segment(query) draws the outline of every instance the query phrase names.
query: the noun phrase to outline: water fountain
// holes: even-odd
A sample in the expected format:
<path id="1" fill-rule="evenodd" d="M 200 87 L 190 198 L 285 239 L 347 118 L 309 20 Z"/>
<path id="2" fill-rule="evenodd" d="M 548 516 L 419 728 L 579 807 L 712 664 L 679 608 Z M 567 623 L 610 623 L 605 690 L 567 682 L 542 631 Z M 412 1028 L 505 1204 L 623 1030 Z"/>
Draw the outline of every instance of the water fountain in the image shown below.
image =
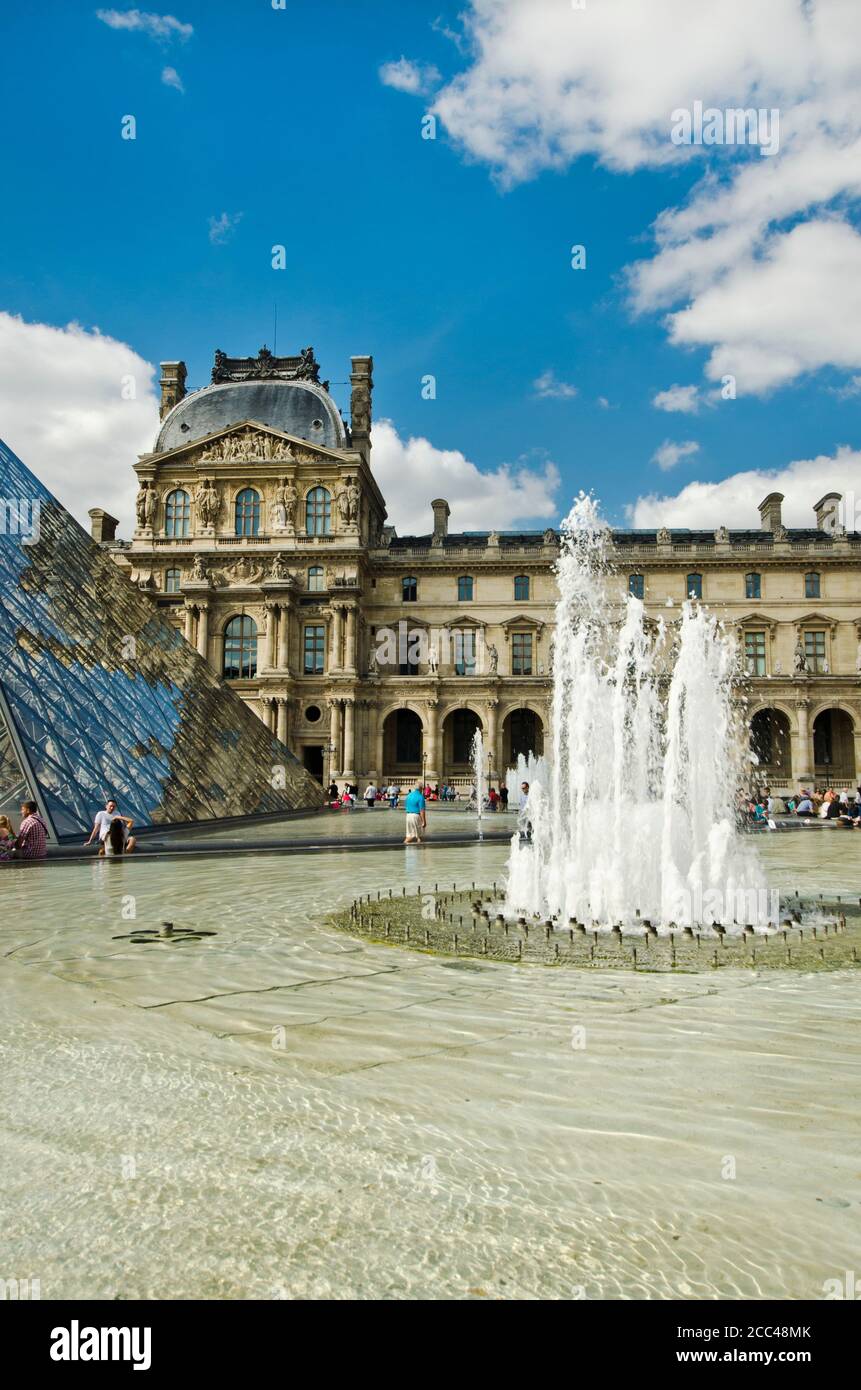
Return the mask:
<path id="1" fill-rule="evenodd" d="M 693 601 L 684 603 L 678 623 L 647 621 L 641 600 L 623 593 L 610 561 L 610 535 L 592 499 L 582 495 L 563 524 L 554 637 L 552 743 L 548 774 L 531 778 L 528 812 L 532 837 L 514 836 L 508 868 L 507 912 L 526 912 L 565 926 L 572 922 L 600 927 L 722 925 L 728 932 L 776 926 L 777 905 L 752 844 L 737 831 L 734 815 L 737 788 L 745 781 L 743 738 L 730 695 L 736 660 L 732 643 L 709 611 Z"/>
<path id="2" fill-rule="evenodd" d="M 471 760 L 476 800 L 477 818 L 477 826 L 480 839 L 482 835 L 482 827 L 484 803 L 486 787 L 484 749 L 483 736 L 480 726 L 474 732 L 471 748 Z"/>

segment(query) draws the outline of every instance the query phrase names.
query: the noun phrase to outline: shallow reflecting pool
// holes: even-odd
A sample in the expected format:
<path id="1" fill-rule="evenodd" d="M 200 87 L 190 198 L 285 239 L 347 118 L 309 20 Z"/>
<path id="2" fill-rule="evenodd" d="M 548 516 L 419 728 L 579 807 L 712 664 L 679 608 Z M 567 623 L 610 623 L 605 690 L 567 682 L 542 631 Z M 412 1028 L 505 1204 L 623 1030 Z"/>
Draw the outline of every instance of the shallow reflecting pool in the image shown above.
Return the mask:
<path id="1" fill-rule="evenodd" d="M 857 1267 L 860 1200 L 858 973 L 757 975 L 749 970 L 678 977 L 561 971 L 439 959 L 354 941 L 326 929 L 326 913 L 360 892 L 500 879 L 507 847 L 491 844 L 451 848 L 430 844 L 368 853 L 91 862 L 0 873 L 3 1267 L 9 1276 L 41 1278 L 42 1297 L 819 1297 L 825 1280 Z M 763 840 L 762 852 L 783 889 L 861 894 L 861 834 L 810 830 Z M 166 919 L 200 937 L 129 940 Z"/>

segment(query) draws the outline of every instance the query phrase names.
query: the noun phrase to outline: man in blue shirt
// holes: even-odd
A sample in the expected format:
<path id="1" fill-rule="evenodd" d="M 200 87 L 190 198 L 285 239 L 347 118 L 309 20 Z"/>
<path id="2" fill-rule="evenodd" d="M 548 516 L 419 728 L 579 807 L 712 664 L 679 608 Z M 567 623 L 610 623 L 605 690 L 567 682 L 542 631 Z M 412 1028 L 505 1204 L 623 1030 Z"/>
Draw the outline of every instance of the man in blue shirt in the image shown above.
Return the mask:
<path id="1" fill-rule="evenodd" d="M 417 783 L 407 795 L 404 805 L 406 816 L 406 831 L 405 844 L 421 843 L 421 830 L 426 829 L 426 803 L 421 784 Z"/>

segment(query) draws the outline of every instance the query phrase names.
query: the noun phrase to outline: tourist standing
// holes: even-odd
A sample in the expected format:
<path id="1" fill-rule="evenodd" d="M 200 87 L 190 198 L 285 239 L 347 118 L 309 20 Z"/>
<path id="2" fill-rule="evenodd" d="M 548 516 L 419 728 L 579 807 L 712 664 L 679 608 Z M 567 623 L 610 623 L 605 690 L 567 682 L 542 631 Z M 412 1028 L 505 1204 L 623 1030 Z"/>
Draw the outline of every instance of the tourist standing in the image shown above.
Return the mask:
<path id="1" fill-rule="evenodd" d="M 369 782 L 364 794 L 364 798 L 368 809 L 373 811 L 377 797 L 377 790 L 374 782 Z"/>
<path id="2" fill-rule="evenodd" d="M 21 804 L 22 818 L 18 834 L 15 841 L 14 853 L 15 857 L 25 859 L 39 859 L 46 858 L 47 826 L 39 814 L 37 804 L 32 801 L 26 801 Z"/>
<path id="3" fill-rule="evenodd" d="M 409 792 L 405 800 L 404 807 L 406 814 L 406 834 L 404 844 L 421 843 L 421 831 L 426 828 L 426 800 L 420 783 L 417 783 L 413 789 Z"/>
<path id="4" fill-rule="evenodd" d="M 497 812 L 499 797 L 495 788 L 491 786 L 488 794 L 489 808 L 492 813 Z"/>
<path id="5" fill-rule="evenodd" d="M 504 813 L 508 808 L 508 789 L 507 784 L 503 782 L 501 785 L 499 793 L 500 808 Z"/>

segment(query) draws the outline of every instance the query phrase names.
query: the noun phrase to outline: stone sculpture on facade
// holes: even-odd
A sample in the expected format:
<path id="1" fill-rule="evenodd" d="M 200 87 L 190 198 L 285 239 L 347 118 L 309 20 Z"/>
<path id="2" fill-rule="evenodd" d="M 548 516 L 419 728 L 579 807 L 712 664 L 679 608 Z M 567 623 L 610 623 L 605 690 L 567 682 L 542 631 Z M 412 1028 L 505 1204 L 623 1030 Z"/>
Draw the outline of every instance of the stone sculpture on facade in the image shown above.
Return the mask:
<path id="1" fill-rule="evenodd" d="M 794 671 L 798 674 L 806 674 L 808 669 L 805 649 L 800 637 L 799 637 L 794 650 Z"/>
<path id="2" fill-rule="evenodd" d="M 221 499 L 211 479 L 204 478 L 194 495 L 194 499 L 199 522 L 204 533 L 212 533 L 218 518 L 221 506 Z"/>

